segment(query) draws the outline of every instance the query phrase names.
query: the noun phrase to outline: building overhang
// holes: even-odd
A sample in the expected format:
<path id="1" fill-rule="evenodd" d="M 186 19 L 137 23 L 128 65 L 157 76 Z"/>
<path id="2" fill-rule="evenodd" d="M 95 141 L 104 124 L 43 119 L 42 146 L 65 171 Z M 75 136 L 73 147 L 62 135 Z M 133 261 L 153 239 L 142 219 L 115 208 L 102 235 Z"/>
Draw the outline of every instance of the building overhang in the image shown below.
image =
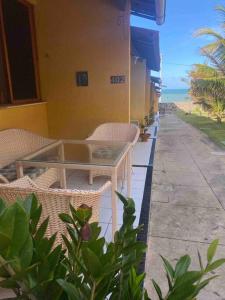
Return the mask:
<path id="1" fill-rule="evenodd" d="M 150 70 L 159 71 L 160 69 L 160 57 L 159 36 L 159 32 L 154 30 L 147 29 L 136 27 L 131 27 L 131 55 L 134 56 L 139 57 L 143 59 L 146 59 L 147 68 Z"/>
<path id="2" fill-rule="evenodd" d="M 150 79 L 152 83 L 153 81 L 153 83 L 161 85 L 162 81 L 160 77 L 151 76 Z"/>
<path id="3" fill-rule="evenodd" d="M 157 25 L 162 25 L 165 21 L 166 4 L 166 0 L 131 0 L 131 14 L 141 17 L 156 21 Z"/>

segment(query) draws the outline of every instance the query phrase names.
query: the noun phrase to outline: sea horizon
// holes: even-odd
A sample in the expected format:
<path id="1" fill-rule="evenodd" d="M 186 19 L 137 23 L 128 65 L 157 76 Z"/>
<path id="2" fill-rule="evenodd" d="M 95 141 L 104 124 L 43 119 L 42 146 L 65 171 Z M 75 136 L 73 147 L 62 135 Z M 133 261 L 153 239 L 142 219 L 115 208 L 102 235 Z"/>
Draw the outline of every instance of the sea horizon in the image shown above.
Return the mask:
<path id="1" fill-rule="evenodd" d="M 190 102 L 191 100 L 191 98 L 189 94 L 188 95 L 189 89 L 187 88 L 182 88 L 180 89 L 163 89 L 162 92 L 161 102 L 163 103 L 168 102 Z"/>

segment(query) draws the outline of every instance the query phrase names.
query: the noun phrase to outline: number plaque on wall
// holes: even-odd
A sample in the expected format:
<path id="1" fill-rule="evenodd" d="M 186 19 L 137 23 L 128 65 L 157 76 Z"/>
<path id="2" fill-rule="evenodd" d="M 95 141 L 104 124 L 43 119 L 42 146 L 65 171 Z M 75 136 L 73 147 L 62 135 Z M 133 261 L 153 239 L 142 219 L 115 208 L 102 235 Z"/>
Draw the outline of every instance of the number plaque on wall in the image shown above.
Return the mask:
<path id="1" fill-rule="evenodd" d="M 111 76 L 110 80 L 111 82 L 111 84 L 121 84 L 125 83 L 125 76 L 124 75 L 120 75 L 118 76 Z"/>

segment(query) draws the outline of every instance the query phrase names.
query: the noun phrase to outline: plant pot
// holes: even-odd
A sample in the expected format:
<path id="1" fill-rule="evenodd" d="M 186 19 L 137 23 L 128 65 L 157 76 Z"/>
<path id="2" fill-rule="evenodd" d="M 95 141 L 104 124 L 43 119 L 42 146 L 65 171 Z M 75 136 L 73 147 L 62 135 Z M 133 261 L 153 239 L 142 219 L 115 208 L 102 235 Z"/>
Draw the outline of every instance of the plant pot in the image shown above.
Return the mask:
<path id="1" fill-rule="evenodd" d="M 141 141 L 143 142 L 147 142 L 150 136 L 150 134 L 142 133 L 141 132 L 140 137 Z"/>

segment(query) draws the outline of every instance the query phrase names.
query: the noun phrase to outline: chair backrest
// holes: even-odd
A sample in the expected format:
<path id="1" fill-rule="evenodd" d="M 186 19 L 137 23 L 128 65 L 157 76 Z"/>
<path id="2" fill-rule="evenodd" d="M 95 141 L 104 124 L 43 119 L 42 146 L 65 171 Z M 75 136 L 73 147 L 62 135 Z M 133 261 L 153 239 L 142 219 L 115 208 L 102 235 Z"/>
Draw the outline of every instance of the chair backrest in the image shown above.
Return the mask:
<path id="1" fill-rule="evenodd" d="M 97 127 L 93 133 L 90 137 L 87 138 L 90 140 L 94 140 L 115 141 L 131 142 L 133 145 L 137 142 L 140 132 L 140 130 L 136 125 L 127 123 L 104 123 Z"/>
<path id="2" fill-rule="evenodd" d="M 0 197 L 9 204 L 14 203 L 16 199 L 24 199 L 28 196 L 33 193 L 37 196 L 38 200 L 42 206 L 42 213 L 40 221 L 40 224 L 47 218 L 49 217 L 49 222 L 46 234 L 47 237 L 51 237 L 54 233 L 59 232 L 57 235 L 57 244 L 62 242 L 61 234 L 66 234 L 66 228 L 65 226 L 58 216 L 60 212 L 61 213 L 69 213 L 70 196 L 62 195 L 56 195 L 53 193 L 49 193 L 45 191 L 41 191 L 34 187 L 32 188 L 15 187 L 8 185 L 0 185 Z"/>
<path id="3" fill-rule="evenodd" d="M 24 199 L 29 195 L 33 193 L 37 196 L 38 200 L 42 206 L 42 214 L 40 222 L 43 222 L 49 216 L 49 225 L 46 234 L 49 237 L 58 231 L 57 239 L 57 243 L 62 243 L 61 234 L 66 234 L 66 225 L 62 222 L 58 216 L 61 213 L 70 213 L 70 204 L 76 208 L 83 204 L 85 204 L 92 208 L 92 215 L 91 222 L 96 222 L 99 218 L 99 213 L 100 199 L 102 191 L 110 185 L 107 183 L 100 189 L 96 191 L 91 191 L 69 190 L 45 188 L 40 188 L 28 177 L 26 176 L 13 182 L 8 184 L 0 184 L 0 197 L 8 203 L 14 203 L 17 198 Z"/>
<path id="4" fill-rule="evenodd" d="M 43 137 L 23 129 L 8 129 L 0 131 L 0 169 L 14 162 L 15 160 L 43 147 L 54 141 L 54 140 Z"/>

